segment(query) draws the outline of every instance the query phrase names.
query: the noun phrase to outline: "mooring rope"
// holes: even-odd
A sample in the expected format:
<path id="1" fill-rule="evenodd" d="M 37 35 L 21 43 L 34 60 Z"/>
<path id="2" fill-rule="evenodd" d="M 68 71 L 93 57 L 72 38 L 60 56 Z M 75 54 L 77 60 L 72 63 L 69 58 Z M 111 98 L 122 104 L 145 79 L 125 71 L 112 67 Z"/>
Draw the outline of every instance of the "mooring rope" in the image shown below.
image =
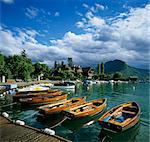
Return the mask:
<path id="1" fill-rule="evenodd" d="M 29 118 L 38 113 L 39 112 L 36 112 L 28 116 L 23 118 L 22 120 L 28 119 Z"/>
<path id="2" fill-rule="evenodd" d="M 49 127 L 51 128 L 49 129 L 57 127 L 59 125 L 64 122 L 64 121 L 68 119 L 67 117 L 64 117 L 64 119 L 58 123 L 53 126 Z"/>
<path id="3" fill-rule="evenodd" d="M 9 104 L 0 106 L 1 108 L 4 107 L 11 106 L 18 103 L 16 102 Z"/>

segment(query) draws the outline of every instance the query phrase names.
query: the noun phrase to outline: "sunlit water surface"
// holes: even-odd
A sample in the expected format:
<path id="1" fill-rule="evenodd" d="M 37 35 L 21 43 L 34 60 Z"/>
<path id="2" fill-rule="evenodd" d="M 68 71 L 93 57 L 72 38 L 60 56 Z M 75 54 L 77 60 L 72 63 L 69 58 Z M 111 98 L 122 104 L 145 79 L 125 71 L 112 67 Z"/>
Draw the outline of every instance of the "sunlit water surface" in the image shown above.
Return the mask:
<path id="1" fill-rule="evenodd" d="M 89 101 L 93 99 L 103 98 L 107 98 L 108 99 L 107 106 L 106 110 L 102 113 L 95 116 L 89 117 L 84 118 L 79 120 L 67 120 L 65 121 L 60 125 L 54 128 L 56 134 L 73 141 L 78 142 L 96 142 L 100 141 L 111 142 L 119 142 L 117 141 L 124 142 L 148 142 L 149 140 L 149 87 L 150 87 L 148 83 L 142 84 L 131 84 L 121 83 L 119 84 L 96 84 L 89 86 L 88 90 L 81 84 L 77 84 L 76 89 L 75 91 L 71 90 L 66 91 L 69 93 L 68 99 L 69 98 L 82 96 L 86 96 L 88 101 Z M 140 105 L 142 113 L 141 115 L 140 122 L 134 127 L 120 134 L 114 134 L 106 132 L 103 130 L 101 130 L 101 126 L 97 123 L 98 118 L 107 110 L 113 107 L 122 103 L 128 102 L 129 101 L 136 101 Z M 36 108 L 21 108 L 19 105 L 15 105 L 11 107 L 5 107 L 5 111 L 7 111 L 10 115 L 12 119 L 17 119 L 24 120 L 27 124 L 37 128 L 41 128 L 42 129 L 51 127 L 58 123 L 63 119 L 63 115 L 51 115 L 48 119 L 44 121 L 40 121 L 37 119 L 38 113 L 35 109 Z M 10 98 L 7 98 L 6 100 L 7 104 L 10 100 Z M 2 100 L 0 101 L 1 105 L 5 102 Z"/>

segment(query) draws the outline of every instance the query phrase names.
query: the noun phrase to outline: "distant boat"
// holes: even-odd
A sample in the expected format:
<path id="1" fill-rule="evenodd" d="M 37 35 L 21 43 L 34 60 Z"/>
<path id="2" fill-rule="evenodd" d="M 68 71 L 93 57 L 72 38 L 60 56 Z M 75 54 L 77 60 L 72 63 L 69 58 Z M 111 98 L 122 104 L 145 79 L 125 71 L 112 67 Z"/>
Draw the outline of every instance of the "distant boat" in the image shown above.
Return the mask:
<path id="1" fill-rule="evenodd" d="M 43 87 L 39 85 L 32 85 L 34 86 L 25 87 L 20 89 L 19 88 L 17 92 L 21 93 L 32 92 L 41 92 L 49 90 L 49 87 Z"/>
<path id="2" fill-rule="evenodd" d="M 75 89 L 75 83 L 71 82 L 67 81 L 69 82 L 64 82 L 56 83 L 51 87 L 54 89 Z"/>
<path id="3" fill-rule="evenodd" d="M 38 97 L 40 97 L 53 96 L 57 96 L 62 94 L 62 92 L 57 90 L 46 90 L 48 91 L 36 92 L 32 92 L 24 93 L 20 92 L 15 94 L 14 96 L 13 94 L 13 101 L 17 101 L 22 98 Z"/>
<path id="4" fill-rule="evenodd" d="M 129 103 L 122 104 L 113 108 L 105 113 L 102 117 L 99 118 L 99 123 L 102 127 L 103 129 L 113 132 L 121 132 L 126 130 L 132 127 L 136 124 L 138 123 L 140 116 L 140 111 L 141 113 L 139 105 L 135 102 L 127 102 Z"/>
<path id="5" fill-rule="evenodd" d="M 73 98 L 69 100 L 67 100 L 60 102 L 52 104 L 45 105 L 40 107 L 38 107 L 39 113 L 44 114 L 42 115 L 47 115 L 51 114 L 58 113 L 66 109 L 71 109 L 69 108 L 75 107 L 79 105 L 80 105 L 85 102 L 86 97 L 79 97 L 77 98 Z"/>
<path id="6" fill-rule="evenodd" d="M 58 96 L 52 96 L 40 97 L 42 96 L 38 97 L 34 97 L 26 98 L 19 99 L 19 101 L 23 106 L 32 105 L 39 105 L 43 104 L 52 103 L 64 100 L 68 99 L 67 98 L 67 94 L 62 94 Z"/>
<path id="7" fill-rule="evenodd" d="M 70 118 L 71 119 L 78 118 L 82 118 L 88 116 L 92 116 L 103 111 L 106 106 L 107 99 L 98 99 L 96 100 L 92 100 L 91 102 L 87 102 L 79 106 L 75 107 L 72 108 L 67 110 L 63 111 L 64 115 Z"/>
<path id="8" fill-rule="evenodd" d="M 92 85 L 93 83 L 93 81 L 91 80 L 84 80 L 83 83 L 84 86 Z M 95 82 L 95 84 L 96 84 L 96 83 Z"/>

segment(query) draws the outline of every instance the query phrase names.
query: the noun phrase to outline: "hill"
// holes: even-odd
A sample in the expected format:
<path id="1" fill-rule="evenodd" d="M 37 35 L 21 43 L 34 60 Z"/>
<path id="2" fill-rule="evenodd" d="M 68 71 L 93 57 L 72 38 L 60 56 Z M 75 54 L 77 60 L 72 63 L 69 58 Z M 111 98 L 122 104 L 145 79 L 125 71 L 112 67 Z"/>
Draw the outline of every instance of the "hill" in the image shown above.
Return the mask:
<path id="1" fill-rule="evenodd" d="M 104 64 L 105 68 L 105 73 L 112 74 L 116 72 L 121 72 L 123 76 L 124 77 L 126 78 L 130 76 L 137 76 L 142 79 L 143 78 L 148 78 L 149 76 L 149 70 L 141 69 L 133 67 L 132 67 L 128 65 L 123 61 L 119 60 L 115 60 L 113 61 L 109 61 Z"/>

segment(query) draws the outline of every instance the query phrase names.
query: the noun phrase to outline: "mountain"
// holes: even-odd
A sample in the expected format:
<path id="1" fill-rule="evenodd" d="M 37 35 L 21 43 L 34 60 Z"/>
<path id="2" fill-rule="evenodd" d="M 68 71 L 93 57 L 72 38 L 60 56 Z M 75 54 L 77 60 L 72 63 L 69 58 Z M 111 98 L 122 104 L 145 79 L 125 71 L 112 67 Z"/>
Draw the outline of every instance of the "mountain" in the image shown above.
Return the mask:
<path id="1" fill-rule="evenodd" d="M 145 78 L 149 77 L 149 70 L 136 68 L 134 67 L 132 67 L 128 65 L 123 61 L 119 60 L 115 59 L 117 60 L 111 61 L 109 61 L 104 64 L 105 69 L 105 73 L 114 74 L 112 73 L 118 72 L 122 73 L 123 77 L 128 78 L 126 77 L 133 76 L 138 76 L 140 78 Z"/>

